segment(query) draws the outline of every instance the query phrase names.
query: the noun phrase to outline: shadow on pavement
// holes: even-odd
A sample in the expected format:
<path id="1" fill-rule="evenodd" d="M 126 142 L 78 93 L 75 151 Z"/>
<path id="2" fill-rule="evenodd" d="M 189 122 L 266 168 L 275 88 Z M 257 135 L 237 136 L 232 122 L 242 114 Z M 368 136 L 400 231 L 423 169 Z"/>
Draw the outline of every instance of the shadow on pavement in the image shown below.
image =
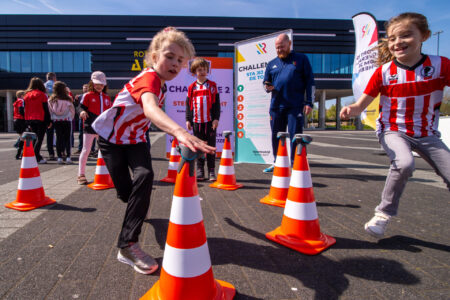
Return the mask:
<path id="1" fill-rule="evenodd" d="M 57 203 L 46 209 L 50 210 L 54 210 L 71 211 L 89 212 L 93 212 L 97 210 L 96 208 L 86 207 L 88 208 L 81 208 L 69 205 L 58 203 Z M 43 207 L 41 208 L 45 208 L 47 207 Z"/>
<path id="2" fill-rule="evenodd" d="M 321 255 L 309 256 L 289 249 L 275 243 L 270 242 L 270 246 L 247 242 L 240 240 L 224 238 L 208 238 L 208 244 L 213 265 L 223 265 L 232 264 L 262 271 L 267 272 L 267 278 L 261 277 L 261 281 L 270 281 L 274 274 L 288 275 L 301 281 L 303 285 L 315 291 L 315 299 L 338 299 L 348 287 L 349 283 L 346 274 L 367 280 L 397 284 L 412 285 L 419 283 L 419 278 L 404 269 L 403 265 L 396 261 L 387 259 L 364 257 L 347 258 L 335 261 Z M 342 249 L 380 249 L 380 244 L 341 238 L 336 238 L 337 243 L 331 247 Z M 165 244 L 168 225 L 168 219 L 151 219 L 147 221 L 155 228 L 157 244 L 163 249 Z M 242 226 L 227 217 L 225 220 L 228 224 L 257 239 L 268 242 L 264 234 Z M 240 299 L 259 299 L 249 296 L 238 294 Z"/>

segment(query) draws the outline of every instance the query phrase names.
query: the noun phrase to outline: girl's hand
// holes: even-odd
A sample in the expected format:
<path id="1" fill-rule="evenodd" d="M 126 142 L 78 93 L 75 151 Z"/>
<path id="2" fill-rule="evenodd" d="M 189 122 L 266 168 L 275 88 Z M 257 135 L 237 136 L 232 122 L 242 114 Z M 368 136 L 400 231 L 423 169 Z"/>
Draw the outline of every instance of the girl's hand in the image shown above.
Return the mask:
<path id="1" fill-rule="evenodd" d="M 80 118 L 85 121 L 88 117 L 88 113 L 86 111 L 82 111 L 80 114 Z"/>
<path id="2" fill-rule="evenodd" d="M 211 146 L 207 145 L 206 141 L 201 140 L 198 138 L 190 134 L 186 131 L 185 130 L 180 128 L 182 130 L 178 130 L 175 132 L 175 136 L 180 143 L 182 143 L 193 151 L 196 152 L 198 150 L 208 154 L 212 154 L 215 153 L 216 148 Z"/>
<path id="3" fill-rule="evenodd" d="M 190 122 L 188 121 L 186 121 L 186 126 L 187 130 L 192 130 L 192 127 Z"/>
<path id="4" fill-rule="evenodd" d="M 212 129 L 215 130 L 218 128 L 219 121 L 217 120 L 213 120 L 212 123 Z"/>
<path id="5" fill-rule="evenodd" d="M 340 114 L 340 118 L 344 120 L 347 120 L 351 115 L 352 110 L 351 107 L 347 106 L 345 106 L 341 109 Z"/>

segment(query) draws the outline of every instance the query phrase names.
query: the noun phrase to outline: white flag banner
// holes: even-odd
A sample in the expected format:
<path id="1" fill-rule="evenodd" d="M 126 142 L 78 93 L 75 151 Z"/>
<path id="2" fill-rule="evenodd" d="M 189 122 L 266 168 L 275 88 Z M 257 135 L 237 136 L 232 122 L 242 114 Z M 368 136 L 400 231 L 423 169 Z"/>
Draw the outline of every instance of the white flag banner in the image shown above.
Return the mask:
<path id="1" fill-rule="evenodd" d="M 353 66 L 352 83 L 353 94 L 356 102 L 363 93 L 370 79 L 377 67 L 376 63 L 378 56 L 378 51 L 377 47 L 378 43 L 378 32 L 376 20 L 371 14 L 363 12 L 352 17 L 354 27 L 356 43 L 355 57 Z M 371 105 L 361 114 L 361 119 L 364 123 L 369 125 L 374 128 L 375 120 L 378 116 L 378 105 L 376 100 L 374 100 Z"/>

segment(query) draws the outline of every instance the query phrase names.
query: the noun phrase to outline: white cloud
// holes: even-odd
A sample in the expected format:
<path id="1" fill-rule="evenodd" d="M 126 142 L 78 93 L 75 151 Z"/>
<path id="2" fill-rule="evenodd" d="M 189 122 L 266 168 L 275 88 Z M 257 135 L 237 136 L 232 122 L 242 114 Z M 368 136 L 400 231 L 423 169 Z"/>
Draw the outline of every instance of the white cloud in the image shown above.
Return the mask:
<path id="1" fill-rule="evenodd" d="M 57 8 L 53 6 L 45 0 L 39 0 L 40 3 L 46 7 L 59 14 L 63 14 L 63 12 Z"/>
<path id="2" fill-rule="evenodd" d="M 18 0 L 13 0 L 13 2 L 15 2 L 24 6 L 26 6 L 30 8 L 37 9 L 39 8 L 37 7 L 36 6 L 29 3 Z"/>

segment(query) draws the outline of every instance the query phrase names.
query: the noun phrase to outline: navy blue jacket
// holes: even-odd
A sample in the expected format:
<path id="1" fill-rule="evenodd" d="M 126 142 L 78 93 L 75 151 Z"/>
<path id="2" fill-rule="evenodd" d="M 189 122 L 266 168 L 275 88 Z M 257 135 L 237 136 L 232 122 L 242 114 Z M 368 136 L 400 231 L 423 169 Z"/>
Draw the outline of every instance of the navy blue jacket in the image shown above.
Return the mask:
<path id="1" fill-rule="evenodd" d="M 299 107 L 301 108 L 305 105 L 313 106 L 315 88 L 314 78 L 311 66 L 306 55 L 292 51 L 284 60 L 277 57 L 269 62 L 265 71 L 264 82 L 271 82 L 274 87 L 272 94 L 270 108 L 284 108 Z M 305 99 L 305 90 L 306 92 L 306 102 Z"/>

